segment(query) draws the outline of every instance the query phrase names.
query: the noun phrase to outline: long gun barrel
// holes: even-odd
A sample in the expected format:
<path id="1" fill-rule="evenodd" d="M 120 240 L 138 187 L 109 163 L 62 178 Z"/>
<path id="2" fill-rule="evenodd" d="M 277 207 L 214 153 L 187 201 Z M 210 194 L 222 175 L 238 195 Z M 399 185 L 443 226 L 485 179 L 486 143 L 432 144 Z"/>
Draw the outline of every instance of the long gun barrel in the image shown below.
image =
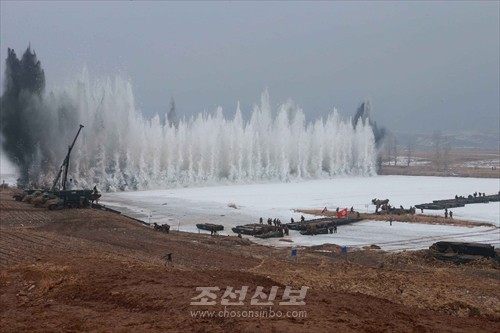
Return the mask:
<path id="1" fill-rule="evenodd" d="M 54 191 L 59 180 L 61 176 L 64 167 L 65 172 L 64 173 L 63 182 L 62 187 L 64 191 L 66 188 L 67 175 L 69 167 L 69 160 L 71 152 L 76 141 L 79 135 L 81 130 L 84 126 L 80 124 L 80 127 L 72 143 L 68 148 L 68 152 L 60 168 L 56 178 L 53 184 L 51 191 Z"/>

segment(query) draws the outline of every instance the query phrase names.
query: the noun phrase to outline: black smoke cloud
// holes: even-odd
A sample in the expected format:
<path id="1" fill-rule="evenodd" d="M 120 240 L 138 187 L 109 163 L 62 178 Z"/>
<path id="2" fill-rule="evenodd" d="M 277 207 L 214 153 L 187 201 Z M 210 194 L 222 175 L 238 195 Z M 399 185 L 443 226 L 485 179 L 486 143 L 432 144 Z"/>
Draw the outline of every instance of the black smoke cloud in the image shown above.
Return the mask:
<path id="1" fill-rule="evenodd" d="M 352 120 L 352 124 L 355 129 L 360 119 L 364 123 L 368 121 L 373 131 L 374 136 L 376 145 L 377 148 L 381 148 L 386 132 L 385 128 L 379 128 L 376 123 L 376 122 L 372 120 L 371 115 L 371 109 L 370 102 L 366 101 L 361 104 L 358 108 L 356 114 Z"/>
<path id="2" fill-rule="evenodd" d="M 45 82 L 45 74 L 35 52 L 29 46 L 19 60 L 15 51 L 9 48 L 6 61 L 4 91 L 1 97 L 0 130 L 3 138 L 2 142 L 4 154 L 17 166 L 19 174 L 18 186 L 46 186 L 50 184 L 40 184 L 36 183 L 42 174 L 52 176 L 58 169 L 57 165 L 61 163 L 65 155 L 64 150 L 64 144 L 55 144 L 60 141 L 69 143 L 69 129 L 77 128 L 79 122 L 72 117 L 71 107 L 69 103 L 49 106 L 52 95 L 44 98 Z"/>

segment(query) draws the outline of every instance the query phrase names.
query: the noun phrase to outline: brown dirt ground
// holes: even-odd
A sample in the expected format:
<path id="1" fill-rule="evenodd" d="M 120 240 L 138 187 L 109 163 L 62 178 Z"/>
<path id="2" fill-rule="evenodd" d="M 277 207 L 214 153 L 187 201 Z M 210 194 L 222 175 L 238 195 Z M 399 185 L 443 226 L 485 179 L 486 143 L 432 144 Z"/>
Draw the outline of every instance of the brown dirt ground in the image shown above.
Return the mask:
<path id="1" fill-rule="evenodd" d="M 497 261 L 487 260 L 459 266 L 434 260 L 428 251 L 387 253 L 377 250 L 352 251 L 347 262 L 335 244 L 299 249 L 298 261 L 292 260 L 289 249 L 268 248 L 237 237 L 172 232 L 166 235 L 117 214 L 89 209 L 51 211 L 12 200 L 11 190 L 0 191 L 0 332 L 305 332 L 500 332 L 500 268 Z M 272 311 L 307 311 L 306 318 L 192 318 L 190 311 L 202 310 L 223 311 L 223 305 L 207 306 L 190 305 L 191 299 L 199 294 L 195 287 L 221 287 L 217 301 L 228 285 L 238 289 L 249 285 L 249 292 L 242 306 L 228 306 L 229 311 L 256 311 L 269 308 L 250 305 L 249 299 L 258 286 L 263 286 L 267 293 L 273 285 L 280 288 Z M 304 306 L 278 306 L 284 286 L 309 287 Z M 161 258 L 166 253 L 173 253 L 173 263 L 167 266 Z"/>
<path id="2" fill-rule="evenodd" d="M 452 218 L 447 218 L 435 215 L 417 214 L 413 215 L 407 214 L 398 215 L 394 214 L 387 214 L 383 212 L 376 213 L 360 213 L 359 217 L 366 220 L 383 221 L 389 221 L 392 217 L 393 221 L 414 223 L 427 224 L 453 225 L 458 226 L 466 226 L 470 227 L 479 226 L 496 226 L 493 223 L 463 220 Z M 319 209 L 297 209 L 296 212 L 319 216 L 320 217 L 336 217 L 337 215 L 336 211 L 323 211 Z M 355 213 L 348 212 L 348 217 L 354 218 L 358 216 Z M 440 212 L 439 210 L 434 212 Z"/>

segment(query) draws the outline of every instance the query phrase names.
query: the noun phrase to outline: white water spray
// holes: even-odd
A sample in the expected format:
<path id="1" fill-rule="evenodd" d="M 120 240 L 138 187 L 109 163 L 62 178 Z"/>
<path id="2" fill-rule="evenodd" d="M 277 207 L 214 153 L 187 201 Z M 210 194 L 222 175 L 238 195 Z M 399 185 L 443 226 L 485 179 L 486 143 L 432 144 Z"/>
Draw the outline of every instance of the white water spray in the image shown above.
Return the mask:
<path id="1" fill-rule="evenodd" d="M 331 177 L 339 175 L 374 175 L 376 150 L 371 126 L 360 122 L 354 130 L 350 120 L 343 121 L 335 109 L 326 119 L 322 119 L 306 124 L 304 112 L 292 102 L 287 102 L 274 111 L 270 107 L 267 91 L 262 94 L 260 105 L 254 106 L 250 119 L 246 122 L 238 105 L 233 119 L 226 119 L 220 107 L 214 114 L 202 113 L 188 120 L 180 120 L 178 127 L 162 125 L 159 115 L 147 120 L 136 110 L 131 84 L 123 79 L 90 82 L 85 71 L 82 78 L 73 88 L 54 94 L 46 100 L 47 108 L 52 114 L 52 119 L 65 134 L 59 137 L 56 151 L 61 161 L 79 123 L 85 125 L 72 154 L 69 178 L 73 178 L 81 186 L 90 188 L 95 184 L 103 190 L 110 191 L 161 188 L 177 186 L 206 185 L 218 183 L 249 183 L 267 181 L 287 181 Z M 61 105 L 75 113 L 71 117 L 61 118 Z M 54 175 L 50 173 L 39 176 L 39 183 L 50 182 Z M 54 165 L 54 174 L 58 167 Z"/>

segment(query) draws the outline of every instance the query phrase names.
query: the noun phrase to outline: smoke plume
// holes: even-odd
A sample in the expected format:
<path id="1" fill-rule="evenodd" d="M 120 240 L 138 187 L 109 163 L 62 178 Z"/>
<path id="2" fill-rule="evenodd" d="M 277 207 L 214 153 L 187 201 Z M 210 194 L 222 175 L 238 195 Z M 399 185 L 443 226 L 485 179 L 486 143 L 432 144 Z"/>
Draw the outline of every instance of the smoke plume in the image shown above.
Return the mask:
<path id="1" fill-rule="evenodd" d="M 264 91 L 259 105 L 255 105 L 248 121 L 244 121 L 239 105 L 231 119 L 224 117 L 222 107 L 211 113 L 202 113 L 189 119 L 178 119 L 175 103 L 172 99 L 169 111 L 146 120 L 136 108 L 131 83 L 120 78 L 91 81 L 85 69 L 76 84 L 45 94 L 45 76 L 35 53 L 28 48 L 20 61 L 10 48 L 6 63 L 6 79 L 5 90 L 1 99 L 3 147 L 10 160 L 16 164 L 20 172 L 19 184 L 26 186 L 50 187 L 81 123 L 84 127 L 72 151 L 68 176 L 81 188 L 92 188 L 95 184 L 103 191 L 131 190 L 228 183 L 250 183 L 266 181 L 286 181 L 330 177 L 338 175 L 375 175 L 376 154 L 375 137 L 380 134 L 372 121 L 356 121 L 352 124 L 343 120 L 335 110 L 326 118 L 306 123 L 304 112 L 290 100 L 275 110 L 271 110 L 268 93 Z M 369 113 L 365 105 L 360 117 Z"/>
<path id="2" fill-rule="evenodd" d="M 372 120 L 371 115 L 371 106 L 369 100 L 361 104 L 358 108 L 352 122 L 353 126 L 355 129 L 360 120 L 363 124 L 368 123 L 372 128 L 377 148 L 380 148 L 383 142 L 386 132 L 385 128 L 378 128 L 376 122 Z"/>
<path id="3" fill-rule="evenodd" d="M 45 76 L 40 63 L 37 59 L 36 55 L 29 47 L 19 60 L 13 49 L 8 49 L 5 72 L 5 90 L 1 99 L 1 131 L 3 135 L 3 149 L 8 158 L 16 164 L 19 169 L 20 183 L 24 185 L 29 181 L 31 169 L 34 164 L 37 150 L 42 148 L 38 144 L 43 132 L 35 128 L 37 123 L 43 123 L 44 114 L 42 96 L 45 86 Z"/>

